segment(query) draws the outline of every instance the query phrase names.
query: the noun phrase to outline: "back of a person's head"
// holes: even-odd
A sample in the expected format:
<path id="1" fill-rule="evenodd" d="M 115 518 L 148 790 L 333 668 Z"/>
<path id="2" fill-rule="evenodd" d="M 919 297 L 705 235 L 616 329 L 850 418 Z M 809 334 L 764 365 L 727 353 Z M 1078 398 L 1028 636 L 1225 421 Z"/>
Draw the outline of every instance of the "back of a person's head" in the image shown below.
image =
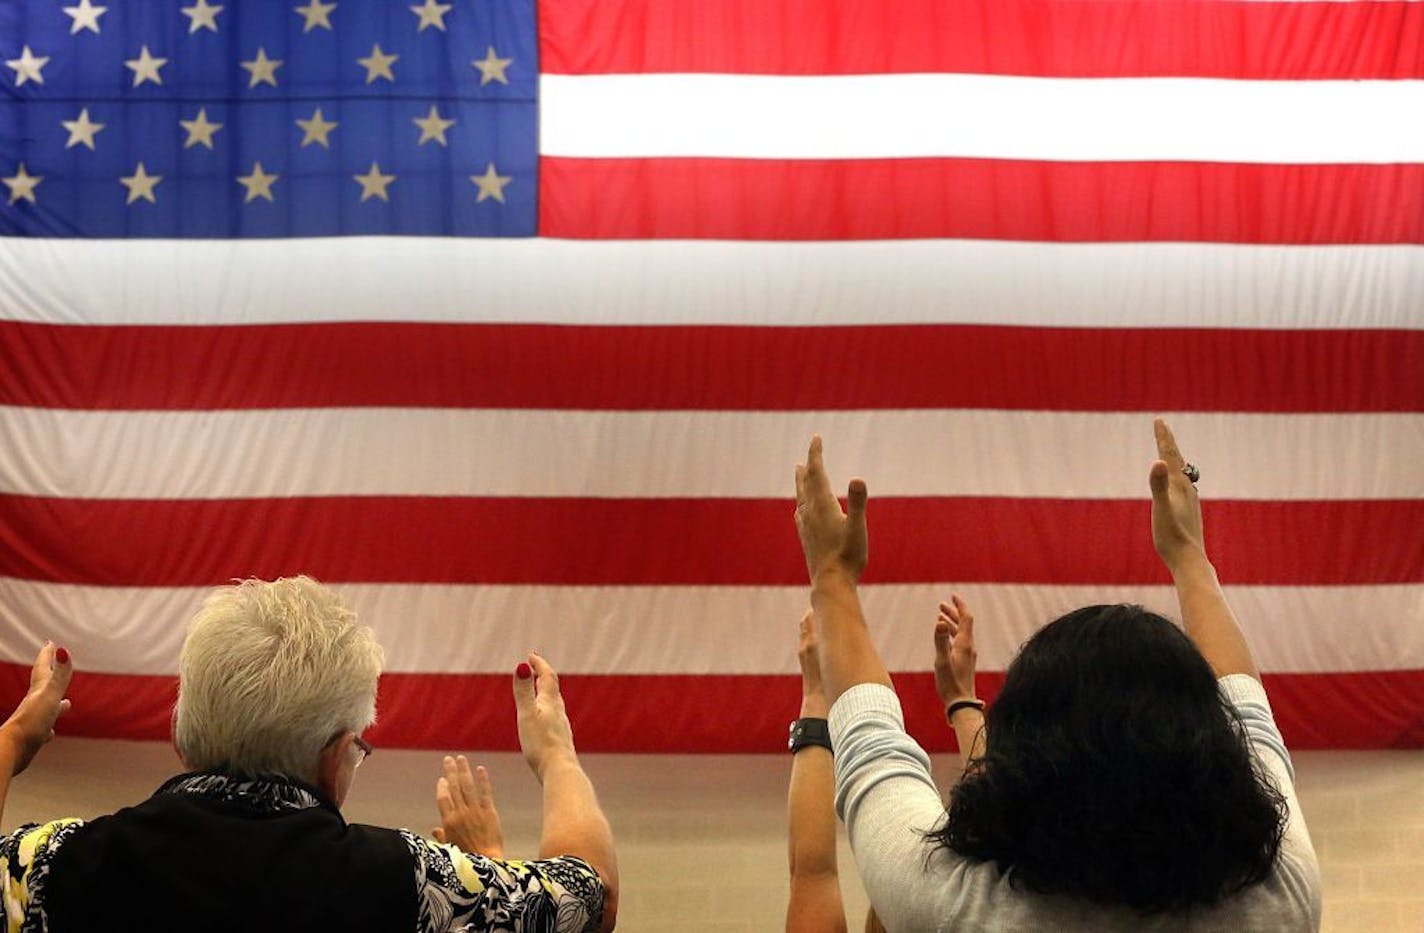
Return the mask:
<path id="1" fill-rule="evenodd" d="M 180 659 L 180 685 L 174 725 L 174 741 L 187 766 L 196 770 L 223 768 L 247 774 L 280 774 L 312 781 L 320 750 L 336 735 L 347 730 L 360 731 L 374 721 L 376 687 L 384 655 L 369 627 L 356 625 L 354 613 L 330 590 L 306 576 L 267 581 L 249 580 L 213 591 L 190 624 Z"/>
<path id="2" fill-rule="evenodd" d="M 932 838 L 961 854 L 998 863 L 1018 888 L 1048 894 L 1060 894 L 1155 913 L 1211 904 L 1267 876 L 1280 846 L 1285 802 L 1254 765 L 1233 710 L 1221 697 L 1209 665 L 1176 625 L 1135 605 L 1088 606 L 1055 620 L 1029 640 L 1009 668 L 1003 687 L 987 715 L 987 749 L 953 789 L 945 822 Z"/>

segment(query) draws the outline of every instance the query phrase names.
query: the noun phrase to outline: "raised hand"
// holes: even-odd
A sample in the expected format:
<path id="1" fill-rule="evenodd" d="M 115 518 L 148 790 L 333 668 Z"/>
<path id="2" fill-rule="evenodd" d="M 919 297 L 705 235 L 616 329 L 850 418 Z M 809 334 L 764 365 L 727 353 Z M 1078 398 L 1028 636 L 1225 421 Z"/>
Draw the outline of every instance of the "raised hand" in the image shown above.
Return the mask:
<path id="1" fill-rule="evenodd" d="M 524 758 L 541 782 L 549 765 L 556 760 L 566 759 L 576 761 L 571 725 L 560 693 L 557 673 L 538 653 L 530 653 L 527 664 L 521 663 L 516 670 L 514 685 L 518 734 Z"/>
<path id="2" fill-rule="evenodd" d="M 501 821 L 494 802 L 492 787 L 487 771 L 482 765 L 472 772 L 466 757 L 462 755 L 456 757 L 446 756 L 443 761 L 444 775 L 437 780 L 436 800 L 442 824 L 431 833 L 438 842 L 454 844 L 464 851 L 492 858 L 503 858 L 504 850 Z"/>
<path id="3" fill-rule="evenodd" d="M 0 727 L 0 738 L 10 743 L 15 757 L 12 777 L 24 771 L 44 744 L 54 737 L 54 729 L 57 719 L 70 709 L 71 703 L 65 696 L 74 670 L 67 651 L 46 641 L 32 668 L 29 690 L 12 714 Z"/>
<path id="4" fill-rule="evenodd" d="M 852 479 L 849 485 L 847 498 L 848 510 L 843 512 L 833 492 L 824 465 L 820 435 L 812 435 L 806 463 L 796 465 L 796 523 L 811 580 L 826 569 L 841 568 L 849 574 L 853 582 L 858 582 L 868 560 L 868 539 L 866 525 L 867 487 L 862 479 Z"/>
<path id="5" fill-rule="evenodd" d="M 1196 487 L 1182 471 L 1187 462 L 1178 448 L 1172 431 L 1163 419 L 1154 420 L 1154 431 L 1159 457 L 1150 467 L 1149 480 L 1152 496 L 1152 530 L 1155 549 L 1168 568 L 1175 571 L 1184 560 L 1205 556 L 1205 550 L 1201 506 Z"/>
<path id="6" fill-rule="evenodd" d="M 957 700 L 976 699 L 975 684 L 975 672 L 977 656 L 974 640 L 974 616 L 960 595 L 952 594 L 950 602 L 941 602 L 934 632 L 934 672 L 936 689 L 942 705 L 946 707 Z"/>

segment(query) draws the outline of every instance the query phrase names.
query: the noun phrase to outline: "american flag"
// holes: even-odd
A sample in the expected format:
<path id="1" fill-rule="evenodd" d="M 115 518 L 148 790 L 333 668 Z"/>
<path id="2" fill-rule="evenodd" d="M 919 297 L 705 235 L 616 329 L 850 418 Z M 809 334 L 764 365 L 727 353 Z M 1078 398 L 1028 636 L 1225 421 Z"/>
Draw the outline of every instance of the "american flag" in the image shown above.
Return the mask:
<path id="1" fill-rule="evenodd" d="M 935 604 L 955 587 L 975 606 L 989 694 L 1021 641 L 1056 614 L 1089 602 L 1134 601 L 1175 615 L 1173 591 L 1149 544 L 1147 481 L 1153 415 L 1165 414 L 1202 471 L 1209 545 L 1294 747 L 1424 745 L 1424 4 L 1402 0 L 428 0 L 0 1 L 0 681 L 12 703 L 44 638 L 70 646 L 81 670 L 65 732 L 165 738 L 183 629 L 206 588 L 239 577 L 309 573 L 338 587 L 387 646 L 377 740 L 394 745 L 513 748 L 509 671 L 533 647 L 560 667 L 581 747 L 591 750 L 775 751 L 796 708 L 795 626 L 807 594 L 791 516 L 791 470 L 813 430 L 824 435 L 833 476 L 868 478 L 873 554 L 862 597 L 917 737 L 935 749 L 948 743 L 928 675 Z"/>

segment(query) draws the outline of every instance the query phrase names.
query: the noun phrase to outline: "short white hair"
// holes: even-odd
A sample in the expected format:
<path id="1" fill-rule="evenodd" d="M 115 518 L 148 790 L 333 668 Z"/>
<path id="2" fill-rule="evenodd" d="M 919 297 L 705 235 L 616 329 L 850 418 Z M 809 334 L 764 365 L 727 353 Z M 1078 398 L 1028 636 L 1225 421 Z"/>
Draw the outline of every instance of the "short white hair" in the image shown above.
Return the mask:
<path id="1" fill-rule="evenodd" d="M 355 613 L 331 590 L 305 575 L 268 582 L 252 579 L 213 591 L 190 623 L 179 662 L 180 680 L 173 739 L 187 766 L 196 770 L 220 768 L 251 774 L 281 774 L 314 782 L 321 751 L 333 737 L 347 730 L 359 733 L 374 722 L 376 690 L 384 655 L 370 627 L 357 625 Z"/>

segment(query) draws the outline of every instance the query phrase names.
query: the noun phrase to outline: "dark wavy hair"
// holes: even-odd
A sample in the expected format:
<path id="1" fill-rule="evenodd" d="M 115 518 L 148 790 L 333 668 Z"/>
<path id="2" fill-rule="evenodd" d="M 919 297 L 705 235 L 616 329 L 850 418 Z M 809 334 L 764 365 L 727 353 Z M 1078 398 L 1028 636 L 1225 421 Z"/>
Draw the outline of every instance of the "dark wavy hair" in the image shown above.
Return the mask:
<path id="1" fill-rule="evenodd" d="M 1082 608 L 1051 622 L 1026 643 L 1009 668 L 1003 687 L 987 714 L 987 748 L 953 788 L 944 822 L 928 836 L 940 846 L 972 858 L 995 861 L 1016 888 L 1132 907 L 1147 915 L 1211 904 L 1268 876 L 1278 853 L 1286 815 L 1285 800 L 1253 763 L 1236 711 L 1221 698 L 1212 669 L 1186 636 L 1172 622 L 1137 605 L 1101 605 Z"/>

